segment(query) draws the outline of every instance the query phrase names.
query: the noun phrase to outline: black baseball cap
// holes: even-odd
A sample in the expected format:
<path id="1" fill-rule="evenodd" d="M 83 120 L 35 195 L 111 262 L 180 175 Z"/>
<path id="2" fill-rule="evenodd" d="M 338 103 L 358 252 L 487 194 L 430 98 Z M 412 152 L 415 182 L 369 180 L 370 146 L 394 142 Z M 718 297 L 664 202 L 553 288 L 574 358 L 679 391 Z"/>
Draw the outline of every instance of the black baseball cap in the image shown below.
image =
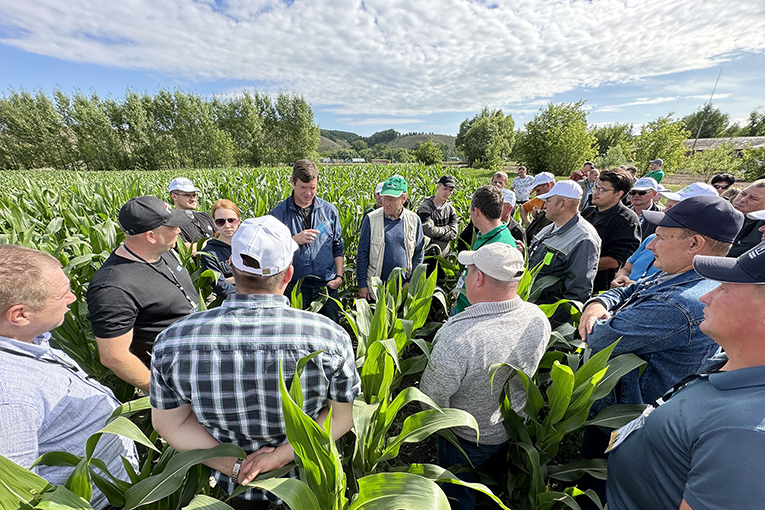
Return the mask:
<path id="1" fill-rule="evenodd" d="M 658 226 L 677 228 L 687 228 L 721 242 L 732 243 L 743 224 L 744 215 L 732 207 L 730 202 L 718 196 L 694 196 L 681 201 L 666 212 L 652 211 L 643 211 L 644 219 Z"/>
<path id="2" fill-rule="evenodd" d="M 184 226 L 192 221 L 192 216 L 187 211 L 174 209 L 168 204 L 159 198 L 151 196 L 139 196 L 131 199 L 119 210 L 118 221 L 121 227 L 127 234 L 132 235 L 140 234 L 161 226 L 179 227 Z"/>
<path id="3" fill-rule="evenodd" d="M 443 185 L 447 187 L 455 188 L 456 186 L 456 181 L 454 177 L 450 175 L 444 175 L 439 179 L 438 183 Z"/>
<path id="4" fill-rule="evenodd" d="M 697 273 L 708 279 L 728 283 L 759 284 L 765 284 L 765 241 L 736 258 L 715 256 L 696 256 L 693 261 L 693 266 Z"/>

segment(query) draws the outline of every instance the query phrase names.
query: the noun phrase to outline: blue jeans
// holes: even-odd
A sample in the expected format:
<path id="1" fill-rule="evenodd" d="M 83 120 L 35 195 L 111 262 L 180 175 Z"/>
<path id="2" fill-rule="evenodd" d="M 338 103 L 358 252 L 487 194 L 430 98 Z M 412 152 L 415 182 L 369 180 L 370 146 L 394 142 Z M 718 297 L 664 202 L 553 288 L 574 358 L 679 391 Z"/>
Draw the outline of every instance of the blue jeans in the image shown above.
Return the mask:
<path id="1" fill-rule="evenodd" d="M 452 510 L 475 510 L 477 492 L 472 489 L 448 483 L 440 485 L 449 499 Z M 460 444 L 475 468 L 483 467 L 491 456 L 502 450 L 508 443 L 502 443 L 495 445 L 482 445 L 457 437 Z M 463 464 L 469 467 L 469 463 L 454 445 L 437 435 L 437 464 L 447 469 L 456 464 Z M 456 475 L 459 479 L 469 482 L 477 482 L 481 479 L 473 470 Z"/>

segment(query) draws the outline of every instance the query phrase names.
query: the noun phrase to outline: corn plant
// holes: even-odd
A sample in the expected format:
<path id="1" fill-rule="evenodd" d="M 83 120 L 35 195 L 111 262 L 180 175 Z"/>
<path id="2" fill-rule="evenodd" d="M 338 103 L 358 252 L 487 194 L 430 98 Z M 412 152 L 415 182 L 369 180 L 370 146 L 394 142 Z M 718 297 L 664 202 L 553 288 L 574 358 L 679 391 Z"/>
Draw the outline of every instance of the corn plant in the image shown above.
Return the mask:
<path id="1" fill-rule="evenodd" d="M 644 367 L 646 362 L 631 353 L 608 359 L 618 341 L 594 355 L 585 363 L 580 366 L 578 357 L 552 348 L 561 340 L 555 333 L 536 373 L 530 376 L 516 367 L 503 363 L 493 365 L 490 370 L 492 382 L 501 372 L 511 371 L 511 377 L 519 377 L 525 389 L 527 400 L 522 413 L 515 411 L 505 384 L 500 401 L 505 427 L 510 436 L 509 460 L 510 466 L 506 486 L 511 506 L 520 510 L 548 510 L 560 502 L 572 508 L 579 508 L 574 498 L 585 495 L 601 506 L 597 495 L 592 491 L 583 492 L 574 486 L 559 489 L 559 485 L 574 482 L 586 473 L 603 480 L 607 474 L 605 460 L 575 460 L 559 466 L 555 461 L 561 444 L 566 436 L 589 425 L 616 427 L 624 425 L 639 415 L 645 406 L 617 405 L 604 409 L 593 420 L 588 420 L 590 409 L 595 401 L 607 395 L 615 386 L 621 377 L 634 369 Z"/>

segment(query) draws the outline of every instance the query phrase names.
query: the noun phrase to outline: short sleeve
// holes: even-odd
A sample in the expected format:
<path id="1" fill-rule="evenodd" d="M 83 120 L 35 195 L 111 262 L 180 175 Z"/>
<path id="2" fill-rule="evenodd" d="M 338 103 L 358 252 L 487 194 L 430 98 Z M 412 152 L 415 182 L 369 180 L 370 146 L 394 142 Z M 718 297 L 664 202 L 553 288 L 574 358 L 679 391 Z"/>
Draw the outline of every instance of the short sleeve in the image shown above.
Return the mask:
<path id="1" fill-rule="evenodd" d="M 352 403 L 360 393 L 361 389 L 361 379 L 356 367 L 355 356 L 351 347 L 350 338 L 345 338 L 343 344 L 346 348 L 341 349 L 337 355 L 339 359 L 337 364 L 337 368 L 332 375 L 329 383 L 328 394 L 328 398 L 336 402 L 347 403 Z"/>
<path id="2" fill-rule="evenodd" d="M 89 313 L 89 317 L 95 336 L 99 338 L 113 338 L 123 335 L 133 329 L 138 313 L 138 308 L 132 298 L 120 288 L 105 286 L 95 289 L 89 293 L 87 301 Z"/>
<path id="3" fill-rule="evenodd" d="M 152 356 L 151 365 L 150 392 L 150 402 L 152 407 L 161 410 L 174 409 L 186 404 L 186 403 L 174 389 L 172 381 L 168 380 L 172 377 L 173 363 L 172 359 L 155 351 Z"/>
<path id="4" fill-rule="evenodd" d="M 690 469 L 683 497 L 693 510 L 727 510 L 733 508 L 737 510 L 757 510 L 762 508 L 765 500 L 765 485 L 762 478 L 765 467 L 765 431 L 734 428 L 719 429 L 701 436 L 693 446 Z"/>

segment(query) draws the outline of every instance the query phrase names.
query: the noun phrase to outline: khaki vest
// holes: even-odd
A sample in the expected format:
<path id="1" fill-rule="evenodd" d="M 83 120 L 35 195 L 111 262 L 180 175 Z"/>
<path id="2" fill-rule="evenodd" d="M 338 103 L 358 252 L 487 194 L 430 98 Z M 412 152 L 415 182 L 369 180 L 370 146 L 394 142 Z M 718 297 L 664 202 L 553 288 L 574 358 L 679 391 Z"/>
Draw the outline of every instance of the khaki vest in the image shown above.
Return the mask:
<path id="1" fill-rule="evenodd" d="M 371 212 L 368 216 L 370 221 L 370 234 L 369 263 L 367 271 L 367 277 L 368 279 L 374 276 L 381 277 L 385 248 L 384 211 L 381 207 Z M 412 272 L 412 262 L 415 249 L 417 236 L 418 215 L 404 207 L 401 218 L 403 222 L 404 236 L 404 245 L 407 257 L 407 266 L 406 271 L 410 276 Z"/>

